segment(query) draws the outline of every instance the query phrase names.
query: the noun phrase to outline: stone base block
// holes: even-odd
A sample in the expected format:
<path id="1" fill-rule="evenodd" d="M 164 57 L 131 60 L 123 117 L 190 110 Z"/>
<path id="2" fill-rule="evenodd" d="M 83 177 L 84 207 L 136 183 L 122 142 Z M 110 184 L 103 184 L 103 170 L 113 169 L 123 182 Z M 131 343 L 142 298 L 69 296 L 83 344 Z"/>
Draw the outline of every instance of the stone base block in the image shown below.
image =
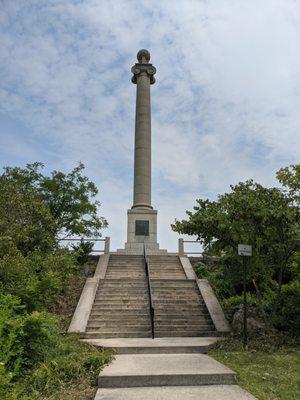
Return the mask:
<path id="1" fill-rule="evenodd" d="M 153 255 L 166 254 L 168 250 L 160 250 L 157 241 L 157 211 L 152 209 L 140 207 L 137 207 L 129 210 L 128 211 L 127 243 L 126 241 L 125 245 L 125 249 L 121 249 L 117 250 L 117 253 L 120 254 L 136 255 L 143 254 L 143 246 L 145 242 L 147 252 L 149 255 Z"/>

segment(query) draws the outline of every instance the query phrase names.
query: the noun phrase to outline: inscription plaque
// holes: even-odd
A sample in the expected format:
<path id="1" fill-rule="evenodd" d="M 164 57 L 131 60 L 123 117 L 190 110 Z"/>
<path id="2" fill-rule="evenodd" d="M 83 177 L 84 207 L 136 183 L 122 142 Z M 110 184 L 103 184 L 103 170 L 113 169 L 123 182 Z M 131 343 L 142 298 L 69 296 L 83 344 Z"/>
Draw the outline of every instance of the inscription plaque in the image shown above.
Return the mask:
<path id="1" fill-rule="evenodd" d="M 136 220 L 135 223 L 135 235 L 138 236 L 149 236 L 149 221 L 145 220 Z"/>

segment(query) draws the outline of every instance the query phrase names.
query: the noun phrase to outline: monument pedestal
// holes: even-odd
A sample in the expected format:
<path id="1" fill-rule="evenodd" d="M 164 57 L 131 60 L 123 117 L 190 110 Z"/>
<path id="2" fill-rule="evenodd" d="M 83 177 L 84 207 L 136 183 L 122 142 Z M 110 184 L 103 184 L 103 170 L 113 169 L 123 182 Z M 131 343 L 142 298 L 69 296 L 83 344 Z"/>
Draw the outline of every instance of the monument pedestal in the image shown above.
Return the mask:
<path id="1" fill-rule="evenodd" d="M 123 254 L 142 255 L 144 251 L 144 242 L 147 252 L 147 254 L 152 255 L 166 254 L 168 250 L 160 250 L 157 241 L 157 211 L 152 209 L 147 208 L 143 208 L 137 207 L 138 208 L 133 208 L 128 211 L 127 241 L 125 244 L 125 249 L 118 249 L 116 253 Z"/>

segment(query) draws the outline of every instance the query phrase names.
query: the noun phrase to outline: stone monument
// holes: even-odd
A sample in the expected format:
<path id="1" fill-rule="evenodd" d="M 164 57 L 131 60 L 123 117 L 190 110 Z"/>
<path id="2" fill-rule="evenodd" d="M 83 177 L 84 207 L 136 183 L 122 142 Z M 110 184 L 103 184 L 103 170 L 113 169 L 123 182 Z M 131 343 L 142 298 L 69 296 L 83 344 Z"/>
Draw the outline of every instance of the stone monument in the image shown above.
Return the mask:
<path id="1" fill-rule="evenodd" d="M 131 70 L 133 74 L 132 81 L 136 86 L 136 105 L 135 128 L 134 167 L 134 178 L 133 205 L 128 212 L 127 241 L 125 244 L 125 250 L 118 250 L 119 253 L 134 254 L 143 254 L 143 249 L 144 243 L 149 254 L 157 254 L 166 253 L 166 250 L 159 250 L 159 246 L 157 242 L 157 211 L 152 208 L 151 201 L 151 106 L 150 85 L 155 84 L 155 77 L 156 69 L 150 62 L 150 54 L 148 50 L 142 49 L 137 54 L 138 63 L 133 66 Z"/>

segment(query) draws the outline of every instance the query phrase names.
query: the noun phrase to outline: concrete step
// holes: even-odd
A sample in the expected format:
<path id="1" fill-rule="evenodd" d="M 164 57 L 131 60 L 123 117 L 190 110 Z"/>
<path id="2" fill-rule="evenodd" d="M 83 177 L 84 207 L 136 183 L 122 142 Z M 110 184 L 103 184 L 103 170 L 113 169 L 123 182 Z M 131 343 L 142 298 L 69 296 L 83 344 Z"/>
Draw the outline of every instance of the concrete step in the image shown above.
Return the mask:
<path id="1" fill-rule="evenodd" d="M 182 337 L 178 338 L 127 338 L 119 339 L 121 338 L 113 339 L 84 339 L 84 341 L 103 348 L 113 350 L 115 354 L 161 354 L 204 353 L 208 351 L 209 347 L 213 345 L 220 338 L 212 337 L 188 337 L 190 338 Z"/>
<path id="2" fill-rule="evenodd" d="M 142 297 L 144 296 L 148 298 L 149 297 L 148 293 L 149 292 L 145 290 L 137 291 L 138 290 L 124 291 L 115 290 L 111 291 L 101 291 L 101 290 L 97 292 L 96 295 L 97 298 L 102 297 L 106 298 L 113 297 L 118 297 L 116 296 L 123 297 L 133 297 L 131 296 L 138 297 Z"/>
<path id="3" fill-rule="evenodd" d="M 153 295 L 153 300 L 159 303 L 160 304 L 182 304 L 191 305 L 195 303 L 196 305 L 199 304 L 205 304 L 203 300 L 199 297 L 197 296 L 194 298 L 175 297 L 176 296 L 167 298 L 157 295 Z"/>
<path id="4" fill-rule="evenodd" d="M 97 325 L 99 324 L 93 325 L 93 321 L 87 325 L 87 327 L 86 331 L 89 332 L 106 332 L 108 331 L 113 332 L 117 332 L 121 334 L 121 332 L 137 332 L 135 331 L 142 332 L 149 331 L 151 328 L 150 323 L 148 324 L 143 325 L 139 324 L 129 325 L 125 325 L 113 326 Z M 121 335 L 118 337 L 122 337 Z"/>
<path id="5" fill-rule="evenodd" d="M 127 311 L 129 310 L 144 311 L 144 312 L 149 310 L 149 309 L 148 305 L 147 307 L 140 305 L 135 305 L 121 304 L 111 305 L 107 304 L 109 305 L 93 305 L 93 310 L 98 311 L 98 312 L 107 310 L 116 311 Z"/>
<path id="6" fill-rule="evenodd" d="M 146 275 L 142 273 L 129 272 L 123 271 L 125 272 L 107 272 L 105 277 L 107 278 L 105 279 L 122 279 L 130 277 L 135 278 L 142 278 Z"/>
<path id="7" fill-rule="evenodd" d="M 120 286 L 125 285 L 140 285 L 141 283 L 145 283 L 146 285 L 146 279 L 138 279 L 132 278 L 128 278 L 121 281 L 118 283 Z M 108 281 L 107 279 L 102 279 L 101 281 L 100 279 L 100 284 L 110 284 L 110 283 L 114 284 L 115 282 Z"/>
<path id="8" fill-rule="evenodd" d="M 89 320 L 88 325 L 89 326 L 118 326 L 118 324 L 121 326 L 130 326 L 141 325 L 139 326 L 145 325 L 145 326 L 150 324 L 150 319 L 149 317 L 147 318 L 138 318 L 124 319 L 113 319 L 107 320 L 96 318 Z"/>
<path id="9" fill-rule="evenodd" d="M 178 314 L 185 311 L 202 311 L 204 312 L 205 311 L 204 307 L 202 310 L 200 306 L 201 305 L 190 305 L 182 304 L 184 305 L 176 304 L 178 305 L 172 304 L 161 304 L 160 302 L 156 302 L 155 306 L 155 310 L 159 310 L 161 313 L 161 310 L 164 310 L 165 313 L 173 312 L 173 313 L 177 311 L 179 313 Z"/>
<path id="10" fill-rule="evenodd" d="M 213 327 L 213 324 L 208 322 L 204 320 L 193 320 L 195 321 L 190 320 L 188 321 L 184 319 L 169 320 L 167 321 L 163 320 L 159 321 L 155 318 L 155 327 L 158 329 L 167 328 L 168 326 L 173 328 L 178 327 L 182 328 L 182 327 L 186 328 L 201 327 Z"/>
<path id="11" fill-rule="evenodd" d="M 124 320 L 118 319 L 103 320 L 95 319 L 89 320 L 87 327 L 96 327 L 98 326 L 101 327 L 107 326 L 114 327 L 127 327 L 137 326 L 142 327 L 140 326 L 145 326 L 149 328 L 150 324 L 150 318 L 144 319 L 136 318 L 134 319 L 129 320 L 123 319 Z"/>
<path id="12" fill-rule="evenodd" d="M 225 384 L 232 384 L 235 380 L 235 376 L 234 372 L 211 358 L 203 354 L 142 354 L 116 355 L 114 360 L 110 365 L 106 366 L 99 376 L 98 381 L 99 388 L 109 388 L 167 386 L 189 386 L 202 385 Z"/>
<path id="13" fill-rule="evenodd" d="M 103 332 L 85 332 L 84 334 L 80 335 L 81 338 L 85 339 L 89 339 L 110 338 L 150 338 L 151 336 L 151 332 L 150 330 L 147 332 L 142 332 L 138 331 L 134 332 L 121 332 L 123 331 L 115 332 L 109 332 L 111 331 Z"/>
<path id="14" fill-rule="evenodd" d="M 162 279 L 153 279 L 152 282 L 153 287 L 162 288 L 170 288 L 174 287 L 179 288 L 193 288 L 197 287 L 194 285 L 196 284 L 194 280 L 187 280 Z"/>
<path id="15" fill-rule="evenodd" d="M 119 300 L 95 300 L 94 303 L 95 306 L 125 306 L 129 307 L 134 306 L 132 307 L 139 306 L 147 307 L 149 303 L 145 300 L 132 300 L 134 301 L 127 300 L 123 300 L 123 302 L 120 298 Z"/>
<path id="16" fill-rule="evenodd" d="M 172 331 L 171 333 L 170 329 L 168 330 L 157 330 L 156 328 L 155 333 L 155 337 L 159 338 L 174 337 L 210 337 L 217 336 L 217 334 L 215 331 L 207 329 L 208 330 L 189 330 L 191 329 L 184 330 L 180 330 Z"/>
<path id="17" fill-rule="evenodd" d="M 144 294 L 133 294 L 129 295 L 123 294 L 125 295 L 119 294 L 121 295 L 111 294 L 102 294 L 100 293 L 95 295 L 95 300 L 99 301 L 103 301 L 105 300 L 110 301 L 114 301 L 118 300 L 123 301 L 128 301 L 128 300 L 132 301 L 136 301 L 143 300 L 148 302 L 149 296 Z"/>
<path id="18" fill-rule="evenodd" d="M 143 387 L 121 388 L 102 388 L 97 390 L 95 400 L 176 400 L 252 400 L 256 398 L 244 390 L 237 385 L 206 385 L 204 386 L 179 386 Z"/>
<path id="19" fill-rule="evenodd" d="M 97 293 L 105 293 L 119 294 L 143 293 L 148 293 L 148 289 L 147 291 L 148 286 L 145 285 L 141 286 L 130 286 L 126 287 L 120 286 L 114 285 L 116 286 L 100 286 L 97 291 Z"/>
<path id="20" fill-rule="evenodd" d="M 178 313 L 173 313 L 167 314 L 158 312 L 158 310 L 156 310 L 155 314 L 155 318 L 159 320 L 164 320 L 177 318 L 179 317 L 184 318 L 188 320 L 203 318 L 203 319 L 211 321 L 211 319 L 208 313 L 203 313 L 196 311 L 198 312 L 192 313 L 186 313 L 178 315 Z"/>
<path id="21" fill-rule="evenodd" d="M 98 309 L 92 309 L 91 313 L 91 317 L 95 318 L 99 317 L 104 319 L 111 318 L 140 318 L 144 317 L 145 318 L 149 316 L 149 308 L 145 309 L 144 308 L 136 310 L 126 310 L 122 309 L 106 310 L 101 309 L 97 308 Z"/>
<path id="22" fill-rule="evenodd" d="M 172 280 L 176 280 L 180 281 L 182 280 L 182 276 L 181 274 L 177 274 L 172 272 L 159 272 L 161 273 L 150 272 L 151 279 L 152 281 L 156 279 L 163 280 L 168 280 L 171 276 L 172 278 Z"/>
<path id="23" fill-rule="evenodd" d="M 106 284 L 100 284 L 98 288 L 98 291 L 105 290 L 118 290 L 122 291 L 129 290 L 127 291 L 134 290 L 145 290 L 149 287 L 148 286 L 142 279 L 142 282 L 137 284 L 123 284 L 122 281 L 115 279 L 107 279 L 105 283 Z"/>
<path id="24" fill-rule="evenodd" d="M 176 256 L 167 255 L 163 256 L 163 255 L 156 256 L 152 256 L 152 255 L 148 257 L 148 258 L 150 262 L 170 262 L 180 262 L 179 257 L 175 255 Z"/>

